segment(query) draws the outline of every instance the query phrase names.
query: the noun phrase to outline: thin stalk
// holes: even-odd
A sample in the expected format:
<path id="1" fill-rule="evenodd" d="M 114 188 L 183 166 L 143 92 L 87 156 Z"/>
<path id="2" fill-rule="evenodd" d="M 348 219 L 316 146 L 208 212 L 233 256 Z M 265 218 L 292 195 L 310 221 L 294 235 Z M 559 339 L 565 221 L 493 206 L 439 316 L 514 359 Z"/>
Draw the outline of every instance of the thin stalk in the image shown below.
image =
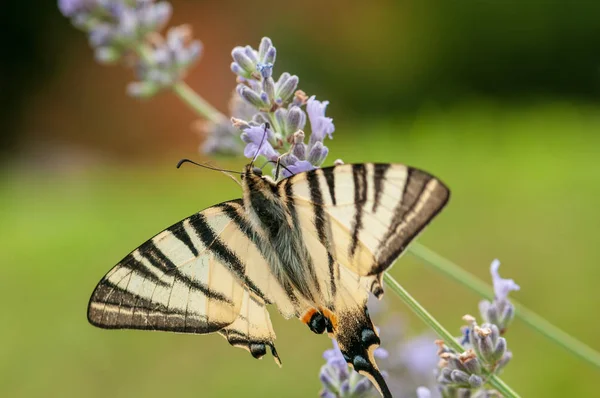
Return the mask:
<path id="1" fill-rule="evenodd" d="M 423 307 L 387 272 L 384 275 L 384 281 L 417 316 L 437 333 L 440 338 L 444 340 L 445 344 L 460 354 L 465 350 L 456 340 L 454 336 L 449 332 Z M 506 398 L 517 398 L 520 396 L 514 391 L 503 381 L 495 375 L 489 374 L 488 382 L 499 392 Z"/>
<path id="2" fill-rule="evenodd" d="M 214 123 L 220 122 L 227 117 L 221 113 L 192 89 L 184 81 L 180 81 L 173 86 L 173 91 L 191 108 L 198 114 Z"/>
<path id="3" fill-rule="evenodd" d="M 589 346 L 565 332 L 522 304 L 511 298 L 511 302 L 515 308 L 515 315 L 527 325 L 549 339 L 582 359 L 599 368 L 600 368 L 600 354 Z M 494 297 L 493 290 L 491 286 L 454 263 L 417 242 L 413 242 L 408 249 L 409 252 L 420 259 L 425 263 L 446 276 L 454 280 L 483 297 L 491 301 Z"/>

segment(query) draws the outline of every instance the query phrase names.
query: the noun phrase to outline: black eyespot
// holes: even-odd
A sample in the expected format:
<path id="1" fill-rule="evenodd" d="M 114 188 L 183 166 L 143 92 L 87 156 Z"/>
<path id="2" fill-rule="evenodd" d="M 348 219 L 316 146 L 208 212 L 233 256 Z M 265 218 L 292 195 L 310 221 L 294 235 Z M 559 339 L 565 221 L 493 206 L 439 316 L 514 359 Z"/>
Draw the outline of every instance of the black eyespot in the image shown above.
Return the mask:
<path id="1" fill-rule="evenodd" d="M 352 362 L 353 362 L 353 366 L 356 371 L 364 370 L 366 371 L 370 370 L 371 367 L 368 361 L 363 357 L 359 355 L 355 355 Z"/>
<path id="2" fill-rule="evenodd" d="M 317 313 L 313 314 L 308 324 L 310 330 L 317 334 L 320 334 L 325 333 L 324 332 L 327 327 L 327 320 L 323 315 L 323 314 L 317 312 Z"/>
<path id="3" fill-rule="evenodd" d="M 259 176 L 262 176 L 263 172 L 261 171 L 263 170 L 257 167 L 254 167 L 252 171 L 253 171 L 253 173 Z"/>
<path id="4" fill-rule="evenodd" d="M 361 339 L 363 343 L 363 345 L 366 349 L 372 345 L 378 345 L 380 344 L 380 340 L 379 338 L 373 330 L 369 329 L 363 329 L 361 333 Z"/>
<path id="5" fill-rule="evenodd" d="M 252 356 L 256 358 L 260 358 L 266 354 L 266 349 L 265 344 L 253 343 L 254 344 L 250 344 L 250 351 Z"/>

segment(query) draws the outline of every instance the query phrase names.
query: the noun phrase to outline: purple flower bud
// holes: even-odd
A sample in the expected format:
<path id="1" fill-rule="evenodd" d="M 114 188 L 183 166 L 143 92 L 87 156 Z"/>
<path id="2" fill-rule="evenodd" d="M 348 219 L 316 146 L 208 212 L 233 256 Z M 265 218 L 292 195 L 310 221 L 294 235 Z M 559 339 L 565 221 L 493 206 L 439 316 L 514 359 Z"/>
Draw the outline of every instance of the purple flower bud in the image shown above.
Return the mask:
<path id="1" fill-rule="evenodd" d="M 323 145 L 319 140 L 312 147 L 309 152 L 307 160 L 312 164 L 317 167 L 321 165 L 327 156 L 328 152 L 328 148 Z"/>
<path id="2" fill-rule="evenodd" d="M 263 63 L 267 63 L 274 64 L 276 59 L 276 48 L 272 46 L 267 50 L 267 51 L 263 60 L 262 61 Z"/>
<path id="3" fill-rule="evenodd" d="M 451 380 L 455 383 L 461 385 L 468 385 L 469 383 L 469 376 L 466 372 L 459 370 L 453 370 L 450 375 Z"/>
<path id="4" fill-rule="evenodd" d="M 278 108 L 274 113 L 275 118 L 277 127 L 276 130 L 282 133 L 284 134 L 282 135 L 287 135 L 286 125 L 287 113 L 288 111 L 284 108 Z"/>
<path id="5" fill-rule="evenodd" d="M 445 383 L 452 383 L 451 375 L 453 370 L 447 367 L 443 367 L 441 371 L 439 376 L 438 379 L 439 382 L 444 384 Z"/>
<path id="6" fill-rule="evenodd" d="M 293 133 L 304 128 L 306 121 L 306 115 L 299 106 L 291 106 L 287 114 L 286 129 L 287 133 Z"/>
<path id="7" fill-rule="evenodd" d="M 292 147 L 292 154 L 298 158 L 300 160 L 306 160 L 307 145 L 303 143 L 304 137 L 304 133 L 300 130 L 295 133 L 294 134 L 294 143 Z"/>
<path id="8" fill-rule="evenodd" d="M 259 52 L 258 56 L 259 60 L 263 60 L 264 59 L 266 55 L 268 50 L 273 46 L 271 39 L 267 37 L 263 37 L 259 46 Z"/>
<path id="9" fill-rule="evenodd" d="M 493 362 L 494 348 L 492 341 L 490 336 L 486 334 L 486 335 L 479 333 L 476 328 L 475 334 L 479 334 L 476 338 L 477 343 L 477 347 L 483 360 L 488 363 Z"/>
<path id="10" fill-rule="evenodd" d="M 232 62 L 230 68 L 232 72 L 239 76 L 246 77 L 248 77 L 247 72 L 242 69 L 236 62 Z"/>
<path id="11" fill-rule="evenodd" d="M 273 79 L 270 77 L 263 79 L 263 85 L 262 89 L 266 95 L 266 102 L 271 104 L 274 100 L 274 95 L 275 87 Z"/>
<path id="12" fill-rule="evenodd" d="M 481 364 L 479 360 L 476 356 L 473 357 L 465 361 L 464 364 L 465 367 L 470 374 L 481 374 L 482 370 L 482 368 Z"/>
<path id="13" fill-rule="evenodd" d="M 282 82 L 283 74 L 276 87 L 276 97 L 281 98 L 283 102 L 286 102 L 292 95 L 296 89 L 299 82 L 299 78 L 295 75 L 288 78 Z"/>
<path id="14" fill-rule="evenodd" d="M 245 53 L 251 60 L 254 63 L 252 64 L 256 64 L 258 62 L 258 58 L 256 52 L 251 46 L 248 45 L 244 47 Z"/>
<path id="15" fill-rule="evenodd" d="M 256 70 L 255 65 L 252 61 L 252 59 L 248 57 L 246 53 L 245 48 L 237 46 L 232 51 L 232 56 L 235 62 L 246 72 L 250 74 Z"/>
<path id="16" fill-rule="evenodd" d="M 240 96 L 250 104 L 259 109 L 265 108 L 267 106 L 266 102 L 262 99 L 260 95 L 251 89 L 244 85 L 241 84 L 237 86 L 237 91 Z"/>
<path id="17" fill-rule="evenodd" d="M 496 362 L 500 360 L 504 355 L 506 351 L 507 347 L 506 339 L 502 337 L 498 339 L 497 343 L 493 352 L 492 358 L 491 358 L 493 362 Z"/>
<path id="18" fill-rule="evenodd" d="M 260 98 L 264 105 L 262 106 L 265 107 L 269 107 L 269 103 L 270 103 L 268 94 L 267 93 L 263 91 L 260 95 Z"/>
<path id="19" fill-rule="evenodd" d="M 512 358 L 513 356 L 511 352 L 509 351 L 507 351 L 498 363 L 496 368 L 496 372 L 498 372 L 505 367 Z"/>
<path id="20" fill-rule="evenodd" d="M 482 386 L 483 384 L 483 379 L 479 376 L 474 374 L 469 377 L 468 382 L 469 385 L 474 388 L 478 388 Z"/>
<path id="21" fill-rule="evenodd" d="M 291 75 L 287 72 L 283 72 L 285 73 L 282 73 L 276 84 L 277 87 L 281 87 L 290 77 Z M 279 91 L 279 88 L 278 89 Z"/>

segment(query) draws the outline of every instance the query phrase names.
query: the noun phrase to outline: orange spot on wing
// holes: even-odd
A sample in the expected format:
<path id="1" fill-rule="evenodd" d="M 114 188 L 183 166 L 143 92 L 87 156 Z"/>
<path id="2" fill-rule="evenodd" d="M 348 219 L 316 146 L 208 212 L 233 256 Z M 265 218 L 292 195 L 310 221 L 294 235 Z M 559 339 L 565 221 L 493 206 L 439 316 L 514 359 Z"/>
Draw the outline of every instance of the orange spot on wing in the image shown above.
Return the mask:
<path id="1" fill-rule="evenodd" d="M 310 321 L 313 315 L 318 312 L 316 309 L 312 308 L 306 311 L 306 312 L 300 319 L 303 323 L 308 324 Z"/>
<path id="2" fill-rule="evenodd" d="M 321 308 L 321 311 L 325 317 L 327 317 L 330 321 L 332 325 L 333 329 L 337 329 L 337 326 L 338 324 L 336 315 L 328 309 L 326 308 Z"/>

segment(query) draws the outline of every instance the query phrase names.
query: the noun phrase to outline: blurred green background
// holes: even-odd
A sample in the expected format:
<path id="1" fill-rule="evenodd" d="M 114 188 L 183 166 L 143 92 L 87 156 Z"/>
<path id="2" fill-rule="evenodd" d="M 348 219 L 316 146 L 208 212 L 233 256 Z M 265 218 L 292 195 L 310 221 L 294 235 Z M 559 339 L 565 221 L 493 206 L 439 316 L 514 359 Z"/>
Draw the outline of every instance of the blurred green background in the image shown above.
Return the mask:
<path id="1" fill-rule="evenodd" d="M 500 258 L 502 276 L 514 278 L 522 287 L 514 297 L 598 350 L 600 257 L 598 245 L 600 178 L 600 7 L 598 2 L 387 1 L 371 2 L 311 1 L 292 3 L 174 1 L 173 24 L 189 22 L 206 49 L 202 59 L 186 81 L 224 112 L 235 81 L 229 69 L 231 47 L 243 44 L 257 45 L 262 36 L 270 35 L 278 49 L 276 74 L 287 70 L 300 76 L 302 90 L 332 102 L 327 111 L 337 124 L 329 161 L 340 158 L 347 162 L 401 162 L 420 167 L 440 176 L 454 191 L 450 205 L 419 240 L 487 281 L 491 259 Z M 0 78 L 2 133 L 0 184 L 0 298 L 3 314 L 0 330 L 0 397 L 152 396 L 211 397 L 316 397 L 322 351 L 330 345 L 328 338 L 315 336 L 297 321 L 272 316 L 284 367 L 279 370 L 270 360 L 256 361 L 242 350 L 230 348 L 222 338 L 133 331 L 105 331 L 88 326 L 85 314 L 89 295 L 99 279 L 130 250 L 161 229 L 213 203 L 240 196 L 239 188 L 220 174 L 192 168 L 174 169 L 180 157 L 202 158 L 197 149 L 202 139 L 188 128 L 196 116 L 168 92 L 146 103 L 127 98 L 123 91 L 132 74 L 127 69 L 95 65 L 83 34 L 73 29 L 51 1 L 7 3 L 3 26 L 5 45 Z M 523 397 L 597 396 L 597 370 L 553 345 L 517 320 L 507 336 L 514 358 L 502 376 Z M 406 255 L 391 273 L 450 330 L 459 331 L 461 315 L 477 312 L 478 297 Z M 426 329 L 388 292 L 389 311 L 403 312 L 412 334 Z M 242 167 L 243 160 L 217 159 L 223 167 Z"/>

